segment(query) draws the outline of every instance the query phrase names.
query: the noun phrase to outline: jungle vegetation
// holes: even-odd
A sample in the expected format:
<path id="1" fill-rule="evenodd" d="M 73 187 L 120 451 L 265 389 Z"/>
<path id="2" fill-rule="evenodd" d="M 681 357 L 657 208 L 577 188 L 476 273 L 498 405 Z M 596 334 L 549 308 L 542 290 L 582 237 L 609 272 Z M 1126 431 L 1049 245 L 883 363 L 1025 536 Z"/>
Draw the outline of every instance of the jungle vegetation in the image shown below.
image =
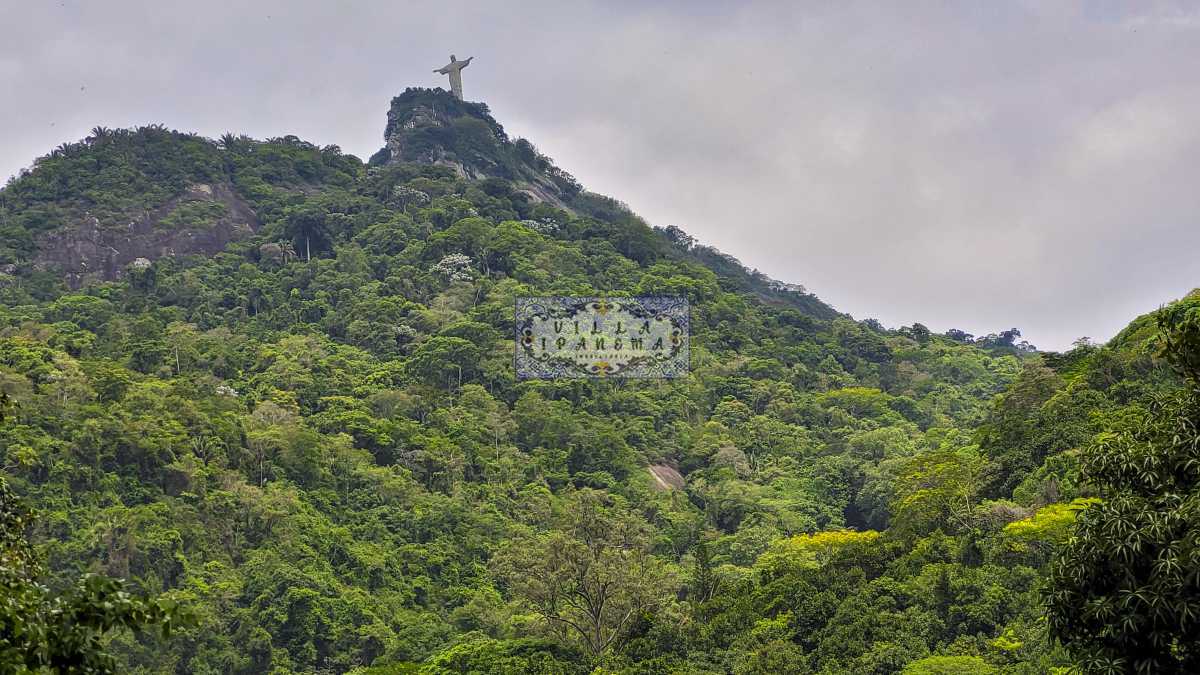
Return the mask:
<path id="1" fill-rule="evenodd" d="M 618 203 L 575 189 L 578 208 L 538 202 L 520 189 L 520 174 L 467 180 L 451 167 L 383 158 L 372 163 L 297 139 L 202 138 L 157 127 L 99 130 L 42 158 L 0 193 L 0 390 L 7 399 L 1 424 L 0 660 L 6 673 L 76 664 L 79 673 L 903 673 L 1196 672 L 1200 589 L 1197 431 L 1200 298 L 1190 297 L 1137 320 L 1106 345 L 1082 340 L 1068 353 L 1038 353 L 1012 328 L 981 337 L 853 320 L 800 289 L 783 287 L 674 228 L 653 229 Z M 517 295 L 686 294 L 693 310 L 692 374 L 674 381 L 518 381 L 512 371 L 511 312 Z M 78 287 L 38 258 L 42 237 L 93 216 L 102 227 L 120 227 L 197 185 L 226 185 L 252 207 L 260 226 L 217 253 L 166 255 Z M 200 226 L 226 210 L 204 205 L 173 211 L 162 227 Z M 683 489 L 661 489 L 646 468 L 671 465 L 686 478 Z M 503 138 L 505 166 L 536 151 Z"/>

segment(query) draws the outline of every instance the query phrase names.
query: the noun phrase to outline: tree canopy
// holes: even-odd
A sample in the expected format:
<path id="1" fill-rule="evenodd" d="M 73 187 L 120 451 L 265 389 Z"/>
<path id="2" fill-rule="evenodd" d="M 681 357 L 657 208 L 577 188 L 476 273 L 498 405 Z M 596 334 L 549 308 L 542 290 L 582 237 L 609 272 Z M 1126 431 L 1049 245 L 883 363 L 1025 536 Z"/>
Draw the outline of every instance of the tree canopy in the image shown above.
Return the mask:
<path id="1" fill-rule="evenodd" d="M 453 122 L 413 136 L 412 158 L 381 153 L 371 163 L 288 136 L 261 141 L 231 134 L 214 141 L 157 127 L 100 131 L 43 158 L 0 191 L 0 393 L 10 404 L 0 428 L 5 606 L 0 618 L 0 658 L 10 670 L 73 663 L 132 673 L 532 672 L 537 673 L 1046 673 L 1078 663 L 1115 672 L 1191 667 L 1194 621 L 1195 378 L 1200 330 L 1194 298 L 1137 320 L 1107 345 L 1082 342 L 1063 354 L 1033 352 L 1014 328 L 981 338 L 914 325 L 895 330 L 840 314 L 800 287 L 775 282 L 676 229 L 653 229 L 618 202 L 586 192 L 526 142 L 509 140 L 486 110 L 420 90 L 402 99 Z M 518 380 L 512 369 L 512 308 L 519 295 L 683 294 L 692 303 L 692 365 L 688 376 L 666 381 Z M 106 272 L 65 270 L 47 242 L 80 229 L 106 236 L 149 222 L 148 235 L 197 239 L 244 209 L 254 216 L 217 247 L 182 248 Z M 532 198 L 538 175 L 556 183 L 558 202 Z M 391 117 L 391 132 L 413 121 L 401 104 Z M 435 145 L 445 151 L 438 165 L 420 160 Z"/>

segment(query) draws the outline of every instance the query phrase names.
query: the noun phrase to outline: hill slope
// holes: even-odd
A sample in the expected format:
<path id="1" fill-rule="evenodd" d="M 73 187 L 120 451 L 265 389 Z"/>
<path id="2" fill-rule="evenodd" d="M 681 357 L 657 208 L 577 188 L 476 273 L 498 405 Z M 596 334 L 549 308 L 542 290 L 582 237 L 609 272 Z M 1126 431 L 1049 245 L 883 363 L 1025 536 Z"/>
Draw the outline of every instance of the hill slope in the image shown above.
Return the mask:
<path id="1" fill-rule="evenodd" d="M 942 655 L 1019 672 L 1041 672 L 1063 658 L 1044 644 L 1034 583 L 1056 533 L 1015 541 L 1005 528 L 1041 507 L 1085 493 L 1069 460 L 1094 410 L 1115 410 L 1157 385 L 1150 357 L 1130 358 L 1125 371 L 1107 369 L 1114 351 L 1090 347 L 1044 361 L 1012 347 L 1011 336 L 986 348 L 913 327 L 891 331 L 841 315 L 811 295 L 782 287 L 674 230 L 653 230 L 616 201 L 588 194 L 524 141 L 510 142 L 483 106 L 453 101 L 442 91 L 410 90 L 392 102 L 384 150 L 367 162 L 290 137 L 261 141 L 229 135 L 216 142 L 159 128 L 97 133 L 40 161 L 0 192 L 5 276 L 0 277 L 0 385 L 18 407 L 0 428 L 0 458 L 11 483 L 42 511 L 35 534 L 56 574 L 92 570 L 129 578 L 144 591 L 170 594 L 195 608 L 200 624 L 170 640 L 121 634 L 114 645 L 129 672 L 459 672 L 589 672 L 595 664 L 630 672 L 896 672 L 914 660 Z M 675 381 L 516 381 L 511 369 L 511 310 L 518 295 L 615 293 L 687 295 L 693 307 L 693 373 Z"/>

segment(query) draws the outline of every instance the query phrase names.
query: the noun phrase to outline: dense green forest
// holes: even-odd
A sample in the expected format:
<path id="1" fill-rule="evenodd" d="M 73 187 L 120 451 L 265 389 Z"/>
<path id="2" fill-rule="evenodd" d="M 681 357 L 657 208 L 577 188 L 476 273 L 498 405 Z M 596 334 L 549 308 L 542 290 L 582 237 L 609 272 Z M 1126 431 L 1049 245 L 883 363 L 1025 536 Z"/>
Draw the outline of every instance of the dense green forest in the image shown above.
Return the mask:
<path id="1" fill-rule="evenodd" d="M 1190 672 L 1200 606 L 1181 600 L 1200 587 L 1196 446 L 1194 376 L 1200 298 L 1139 318 L 1105 346 L 1082 340 L 1068 353 L 1037 353 L 1014 328 L 977 339 L 957 330 L 940 336 L 919 324 L 892 330 L 840 314 L 804 291 L 773 282 L 674 228 L 651 228 L 616 201 L 587 192 L 524 140 L 510 141 L 483 105 L 461 103 L 438 91 L 412 90 L 393 101 L 390 140 L 424 107 L 440 115 L 367 162 L 290 137 L 260 141 L 228 134 L 216 141 L 159 128 L 99 130 L 42 158 L 0 191 L 0 461 L 5 482 L 0 587 L 23 601 L 0 614 L 0 660 L 61 666 L 51 655 L 92 649 L 90 668 L 128 673 L 963 673 Z M 686 295 L 692 306 L 692 373 L 676 380 L 517 380 L 512 369 L 512 308 L 518 295 Z M 133 229 L 143 246 L 165 248 L 102 272 L 86 244 Z M 49 602 L 84 608 L 68 624 L 83 637 L 45 647 L 65 629 L 30 609 Z M 679 485 L 656 480 L 651 466 L 678 470 Z M 537 180 L 553 200 L 529 194 Z M 1151 592 L 1120 584 L 1137 577 Z"/>

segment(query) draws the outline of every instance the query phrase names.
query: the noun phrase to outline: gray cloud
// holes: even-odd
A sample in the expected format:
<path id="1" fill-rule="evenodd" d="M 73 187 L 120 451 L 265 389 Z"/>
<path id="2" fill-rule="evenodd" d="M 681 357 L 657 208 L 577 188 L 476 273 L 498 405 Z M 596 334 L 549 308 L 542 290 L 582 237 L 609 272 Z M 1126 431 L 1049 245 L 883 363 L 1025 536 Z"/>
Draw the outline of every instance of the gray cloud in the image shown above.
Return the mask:
<path id="1" fill-rule="evenodd" d="M 464 73 L 467 98 L 485 101 L 511 133 L 527 137 L 590 188 L 620 198 L 654 224 L 681 227 L 775 278 L 803 284 L 843 311 L 897 325 L 920 321 L 939 331 L 955 327 L 982 334 L 1016 325 L 1041 347 L 1062 348 L 1082 334 L 1106 340 L 1132 317 L 1199 286 L 1200 126 L 1200 12 L 1185 5 L 1148 5 L 1131 14 L 1112 5 L 852 3 L 670 3 L 649 7 L 640 3 L 259 3 L 251 10 L 234 3 L 90 3 L 43 4 L 10 2 L 0 5 L 0 175 L 9 175 L 59 143 L 81 138 L 95 125 L 117 127 L 156 122 L 213 136 L 229 130 L 261 137 L 290 133 L 367 157 L 380 146 L 387 101 L 407 85 L 445 86 L 432 72 L 450 54 L 478 57 Z"/>

